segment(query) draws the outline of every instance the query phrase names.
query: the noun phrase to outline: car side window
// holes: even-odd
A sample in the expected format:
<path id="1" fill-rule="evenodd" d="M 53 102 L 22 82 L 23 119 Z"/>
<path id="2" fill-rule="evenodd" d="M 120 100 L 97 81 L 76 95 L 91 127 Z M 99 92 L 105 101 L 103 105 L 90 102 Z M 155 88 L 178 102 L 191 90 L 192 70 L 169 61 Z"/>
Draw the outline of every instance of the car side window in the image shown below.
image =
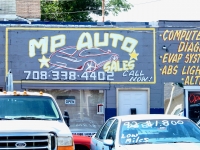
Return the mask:
<path id="1" fill-rule="evenodd" d="M 82 56 L 91 56 L 100 55 L 106 52 L 103 51 L 98 49 L 99 48 L 94 48 L 92 49 L 82 50 L 84 51 L 80 52 L 81 57 Z"/>
<path id="2" fill-rule="evenodd" d="M 96 134 L 95 137 L 98 138 L 100 133 L 101 133 L 101 131 L 104 126 L 104 123 L 99 129 Z"/>
<path id="3" fill-rule="evenodd" d="M 99 135 L 99 139 L 104 139 L 107 137 L 105 137 L 108 130 L 114 120 L 115 119 L 109 119 L 105 124 L 102 129 Z"/>
<path id="4" fill-rule="evenodd" d="M 118 126 L 118 120 L 115 120 L 111 127 L 110 128 L 106 137 L 106 139 L 113 139 L 113 141 L 115 141 L 117 128 Z"/>

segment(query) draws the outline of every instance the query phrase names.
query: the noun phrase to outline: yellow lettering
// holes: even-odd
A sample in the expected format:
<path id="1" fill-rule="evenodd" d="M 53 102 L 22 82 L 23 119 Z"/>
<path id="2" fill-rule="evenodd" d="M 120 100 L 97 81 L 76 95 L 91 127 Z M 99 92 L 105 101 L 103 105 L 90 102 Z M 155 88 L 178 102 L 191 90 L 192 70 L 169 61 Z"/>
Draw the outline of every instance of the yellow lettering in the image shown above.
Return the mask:
<path id="1" fill-rule="evenodd" d="M 193 40 L 195 36 L 198 31 L 199 30 L 195 30 L 194 32 L 193 30 L 193 35 L 191 40 Z"/>
<path id="2" fill-rule="evenodd" d="M 192 66 L 190 69 L 190 74 L 193 75 L 194 75 L 195 70 L 196 66 Z"/>
<path id="3" fill-rule="evenodd" d="M 173 65 L 168 65 L 170 66 L 165 65 L 162 70 L 161 74 L 164 75 L 166 75 L 175 74 L 173 75 L 177 74 L 178 70 L 176 69 L 178 69 L 178 65 L 177 64 L 174 68 Z"/>
<path id="4" fill-rule="evenodd" d="M 186 54 L 185 59 L 185 63 L 188 63 L 189 61 L 189 54 Z"/>
<path id="5" fill-rule="evenodd" d="M 196 40 L 200 40 L 200 33 L 199 31 L 196 37 Z"/>
<path id="6" fill-rule="evenodd" d="M 83 48 L 88 48 L 89 49 L 93 47 L 93 41 L 91 36 L 89 32 L 83 32 L 80 36 L 78 40 L 76 48 L 78 49 L 76 50 L 81 50 Z M 83 41 L 86 39 L 86 42 Z"/>
<path id="7" fill-rule="evenodd" d="M 112 61 L 111 64 L 110 71 L 115 71 L 116 73 L 117 69 L 117 64 L 115 64 L 120 62 L 118 61 Z"/>
<path id="8" fill-rule="evenodd" d="M 167 66 L 165 65 L 162 70 L 161 74 L 164 75 L 168 74 L 167 73 Z"/>
<path id="9" fill-rule="evenodd" d="M 170 75 L 168 74 L 172 74 L 173 67 L 174 66 L 170 65 L 169 64 L 167 74 Z"/>
<path id="10" fill-rule="evenodd" d="M 192 33 L 192 31 L 188 31 L 186 37 L 185 36 L 185 41 L 189 41 Z"/>
<path id="11" fill-rule="evenodd" d="M 129 70 L 133 70 L 135 66 L 135 60 L 132 60 L 128 62 L 128 66 Z"/>
<path id="12" fill-rule="evenodd" d="M 168 63 L 172 63 L 171 62 L 174 63 L 179 63 L 179 60 L 182 58 L 183 54 L 172 54 L 172 61 L 170 62 Z"/>
<path id="13" fill-rule="evenodd" d="M 122 62 L 123 66 L 123 70 L 128 70 L 128 61 L 127 60 L 123 60 Z"/>
<path id="14" fill-rule="evenodd" d="M 165 53 L 162 60 L 162 63 L 166 63 L 167 62 L 166 58 L 167 59 L 169 54 L 167 53 Z"/>
<path id="15" fill-rule="evenodd" d="M 200 55 L 200 54 L 191 54 L 193 53 L 189 54 L 190 53 L 186 54 L 185 59 L 185 63 L 199 63 Z"/>
<path id="16" fill-rule="evenodd" d="M 195 76 L 195 80 L 196 78 L 195 83 L 195 84 L 199 84 L 200 86 L 200 82 L 198 82 L 200 78 L 200 76 Z"/>
<path id="17" fill-rule="evenodd" d="M 200 75 L 200 70 L 199 66 L 187 66 L 189 67 L 184 66 L 182 69 L 182 75 Z"/>
<path id="18" fill-rule="evenodd" d="M 195 55 L 196 54 L 190 54 L 190 62 L 192 62 L 193 58 Z"/>
<path id="19" fill-rule="evenodd" d="M 176 75 L 178 71 L 177 68 L 178 70 L 178 65 L 177 65 L 175 66 L 174 66 L 173 70 L 173 74 Z"/>
<path id="20" fill-rule="evenodd" d="M 168 40 L 170 41 L 173 40 L 174 31 L 173 30 L 171 31 L 170 32 L 168 36 Z"/>
<path id="21" fill-rule="evenodd" d="M 186 75 L 186 71 L 185 70 L 186 66 L 185 65 L 182 69 L 182 75 Z"/>
<path id="22" fill-rule="evenodd" d="M 200 82 L 198 83 L 200 76 L 187 76 L 184 83 L 186 85 L 190 85 L 199 84 Z"/>
<path id="23" fill-rule="evenodd" d="M 186 52 L 189 45 L 189 42 L 186 42 L 186 46 L 185 47 L 184 52 Z"/>
<path id="24" fill-rule="evenodd" d="M 193 42 L 191 43 L 190 44 L 188 48 L 187 52 L 192 52 L 193 50 L 193 46 L 194 48 Z"/>
<path id="25" fill-rule="evenodd" d="M 180 41 L 181 31 L 182 30 L 176 30 L 175 33 L 173 40 L 175 40 L 176 36 L 178 41 L 179 39 Z"/>
<path id="26" fill-rule="evenodd" d="M 109 72 L 110 70 L 110 66 L 111 62 L 106 62 L 103 67 L 103 69 L 105 72 Z"/>
<path id="27" fill-rule="evenodd" d="M 67 43 L 65 43 L 66 41 L 66 36 L 63 34 L 59 35 L 53 36 L 51 38 L 51 45 L 50 52 L 54 52 L 57 50 L 55 49 L 63 46 Z"/>
<path id="28" fill-rule="evenodd" d="M 36 49 L 34 48 L 40 49 L 41 47 L 41 54 L 43 55 L 47 53 L 48 51 L 48 37 L 46 36 L 44 37 L 42 37 L 39 41 L 39 42 L 35 39 L 30 40 L 29 43 L 29 57 L 33 57 L 37 54 L 35 53 Z"/>
<path id="29" fill-rule="evenodd" d="M 120 66 L 120 62 L 118 61 L 106 62 L 103 67 L 103 70 L 106 72 L 112 71 L 116 72 L 121 71 L 133 70 L 135 66 L 135 60 L 127 61 L 129 60 L 123 60 L 122 62 L 122 66 Z"/>
<path id="30" fill-rule="evenodd" d="M 180 40 L 183 40 L 181 39 L 185 38 L 187 32 L 186 31 L 182 31 Z"/>
<path id="31" fill-rule="evenodd" d="M 200 52 L 199 46 L 199 42 L 196 42 L 194 48 L 194 52 Z"/>
<path id="32" fill-rule="evenodd" d="M 182 59 L 183 55 L 184 54 L 178 54 L 178 58 L 177 63 Z"/>
<path id="33" fill-rule="evenodd" d="M 100 42 L 100 37 L 99 33 L 94 33 L 94 47 L 108 46 L 109 42 L 109 34 L 108 33 L 104 33 L 104 41 L 102 42 Z"/>
<path id="34" fill-rule="evenodd" d="M 168 30 L 164 30 L 166 31 L 164 32 L 162 37 L 165 42 L 167 39 L 166 34 L 170 32 Z"/>
<path id="35" fill-rule="evenodd" d="M 200 71 L 199 66 L 196 66 L 196 70 L 195 73 L 196 75 L 200 75 Z"/>
<path id="36" fill-rule="evenodd" d="M 174 54 L 169 53 L 168 62 L 169 63 L 171 63 L 174 57 Z"/>
<path id="37" fill-rule="evenodd" d="M 194 85 L 193 78 L 195 77 L 191 76 L 190 79 L 191 77 L 190 81 L 190 85 Z"/>
<path id="38" fill-rule="evenodd" d="M 178 49 L 178 52 L 200 52 L 200 49 L 199 42 L 193 43 L 195 42 L 180 42 Z"/>
<path id="39" fill-rule="evenodd" d="M 178 49 L 178 52 L 183 52 L 185 46 L 185 42 L 180 42 Z"/>
<path id="40" fill-rule="evenodd" d="M 118 41 L 123 41 L 124 37 L 123 35 L 114 33 L 110 33 L 110 38 L 114 39 L 112 41 L 112 45 L 115 49 L 117 47 Z"/>
<path id="41" fill-rule="evenodd" d="M 179 54 L 169 53 L 165 53 L 163 57 L 163 58 L 162 62 L 164 63 L 168 62 L 169 63 L 178 63 L 181 59 L 183 55 L 184 54 Z"/>
<path id="42" fill-rule="evenodd" d="M 198 55 L 200 54 L 194 54 L 194 56 L 192 60 L 190 61 L 193 63 L 198 63 L 199 56 L 198 58 Z"/>
<path id="43" fill-rule="evenodd" d="M 184 85 L 189 85 L 190 83 L 189 76 L 187 76 L 184 82 Z"/>
<path id="44" fill-rule="evenodd" d="M 132 52 L 135 48 L 138 43 L 138 41 L 136 39 L 128 37 L 126 37 L 123 42 L 121 48 L 123 50 L 129 53 L 133 53 Z"/>

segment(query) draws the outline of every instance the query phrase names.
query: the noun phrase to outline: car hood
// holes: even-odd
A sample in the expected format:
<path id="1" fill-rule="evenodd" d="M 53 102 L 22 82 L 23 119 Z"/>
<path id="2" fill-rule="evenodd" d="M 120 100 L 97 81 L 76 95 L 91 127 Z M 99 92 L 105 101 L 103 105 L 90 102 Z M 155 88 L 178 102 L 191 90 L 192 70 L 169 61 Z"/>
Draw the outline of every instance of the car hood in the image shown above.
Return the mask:
<path id="1" fill-rule="evenodd" d="M 42 133 L 54 132 L 59 136 L 72 136 L 72 134 L 71 132 L 65 123 L 65 122 L 60 121 L 40 120 L 1 120 L 0 123 L 0 133 L 11 133 L 28 132 L 35 132 L 39 133 L 44 132 Z"/>
<path id="2" fill-rule="evenodd" d="M 167 143 L 165 144 L 146 144 L 138 145 L 134 145 L 118 146 L 120 147 L 119 150 L 131 150 L 135 149 L 140 150 L 149 149 L 153 149 L 157 150 L 155 149 L 170 150 L 189 150 L 187 149 L 195 150 L 199 150 L 200 148 L 200 143 Z"/>

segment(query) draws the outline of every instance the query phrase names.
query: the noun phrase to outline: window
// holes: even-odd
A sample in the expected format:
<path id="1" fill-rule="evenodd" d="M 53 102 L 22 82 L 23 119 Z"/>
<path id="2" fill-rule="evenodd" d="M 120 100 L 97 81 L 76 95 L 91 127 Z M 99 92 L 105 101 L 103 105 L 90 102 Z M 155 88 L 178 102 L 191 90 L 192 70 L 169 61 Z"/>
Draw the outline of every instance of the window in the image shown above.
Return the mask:
<path id="1" fill-rule="evenodd" d="M 181 110 L 180 108 L 176 110 L 174 114 L 175 115 L 180 115 L 178 114 L 182 111 Z"/>
<path id="2" fill-rule="evenodd" d="M 43 91 L 54 96 L 57 101 L 58 105 L 60 109 L 64 116 L 64 112 L 66 109 L 70 117 L 70 123 L 69 121 L 70 126 L 70 130 L 71 130 L 73 134 L 83 135 L 87 135 L 86 136 L 95 134 L 105 122 L 104 118 L 104 114 L 97 114 L 97 104 L 100 103 L 104 104 L 105 96 L 103 91 L 103 93 L 98 90 L 70 90 L 72 89 L 66 90 L 51 89 Z M 72 99 L 76 102 L 70 104 L 65 102 L 66 99 Z M 33 91 L 37 91 L 39 92 L 41 90 L 30 90 Z"/>
<path id="3" fill-rule="evenodd" d="M 0 101 L 0 111 L 1 117 L 9 118 L 22 117 L 27 117 L 27 116 L 43 118 L 48 119 L 54 119 L 56 120 L 60 118 L 59 113 L 57 108 L 51 97 L 41 96 L 1 96 Z"/>
<path id="4" fill-rule="evenodd" d="M 194 121 L 194 122 L 198 122 L 200 119 L 200 92 L 198 91 L 196 92 L 188 92 L 188 103 L 189 109 L 188 107 L 189 113 L 189 115 L 188 113 L 190 119 Z"/>
<path id="5" fill-rule="evenodd" d="M 101 133 L 101 131 L 104 126 L 105 125 L 102 125 L 97 132 L 95 136 L 97 138 L 98 138 L 100 133 Z"/>
<path id="6" fill-rule="evenodd" d="M 71 54 L 75 53 L 76 49 L 72 47 L 73 48 L 69 47 L 65 47 L 64 49 L 63 47 L 61 51 L 57 51 L 60 52 L 63 54 L 67 54 L 62 56 L 64 56 L 73 55 Z"/>
<path id="7" fill-rule="evenodd" d="M 105 139 L 106 134 L 110 126 L 114 120 L 115 119 L 109 119 L 104 126 L 99 136 L 99 139 Z"/>
<path id="8" fill-rule="evenodd" d="M 128 121 L 122 122 L 121 127 L 120 136 L 119 134 L 120 139 L 120 143 L 123 145 L 127 145 L 137 143 L 151 143 L 158 144 L 162 142 L 163 143 L 167 143 L 172 142 L 170 143 L 177 142 L 195 142 L 199 143 L 200 141 L 200 132 L 198 127 L 193 122 L 188 119 L 182 119 L 184 120 L 176 119 L 167 119 L 163 120 L 159 119 L 155 120 L 146 120 Z"/>
<path id="9" fill-rule="evenodd" d="M 176 106 L 173 110 L 171 114 L 175 115 L 179 115 L 182 109 L 182 104 L 180 104 Z"/>
<path id="10" fill-rule="evenodd" d="M 104 51 L 97 49 L 87 49 L 89 50 L 84 50 L 79 54 L 82 56 L 92 56 L 101 55 L 105 53 Z"/>
<path id="11" fill-rule="evenodd" d="M 108 132 L 106 139 L 113 139 L 113 141 L 115 141 L 116 135 L 118 124 L 118 120 L 115 120 Z"/>

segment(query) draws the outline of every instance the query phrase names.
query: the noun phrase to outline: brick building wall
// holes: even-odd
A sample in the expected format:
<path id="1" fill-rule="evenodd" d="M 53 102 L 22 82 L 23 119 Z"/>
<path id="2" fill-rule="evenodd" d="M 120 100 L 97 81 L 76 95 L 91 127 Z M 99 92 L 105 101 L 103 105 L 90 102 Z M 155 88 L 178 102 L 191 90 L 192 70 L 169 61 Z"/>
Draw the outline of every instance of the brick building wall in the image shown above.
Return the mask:
<path id="1" fill-rule="evenodd" d="M 16 15 L 23 18 L 29 18 L 40 19 L 41 15 L 40 2 L 40 0 L 16 0 Z"/>

